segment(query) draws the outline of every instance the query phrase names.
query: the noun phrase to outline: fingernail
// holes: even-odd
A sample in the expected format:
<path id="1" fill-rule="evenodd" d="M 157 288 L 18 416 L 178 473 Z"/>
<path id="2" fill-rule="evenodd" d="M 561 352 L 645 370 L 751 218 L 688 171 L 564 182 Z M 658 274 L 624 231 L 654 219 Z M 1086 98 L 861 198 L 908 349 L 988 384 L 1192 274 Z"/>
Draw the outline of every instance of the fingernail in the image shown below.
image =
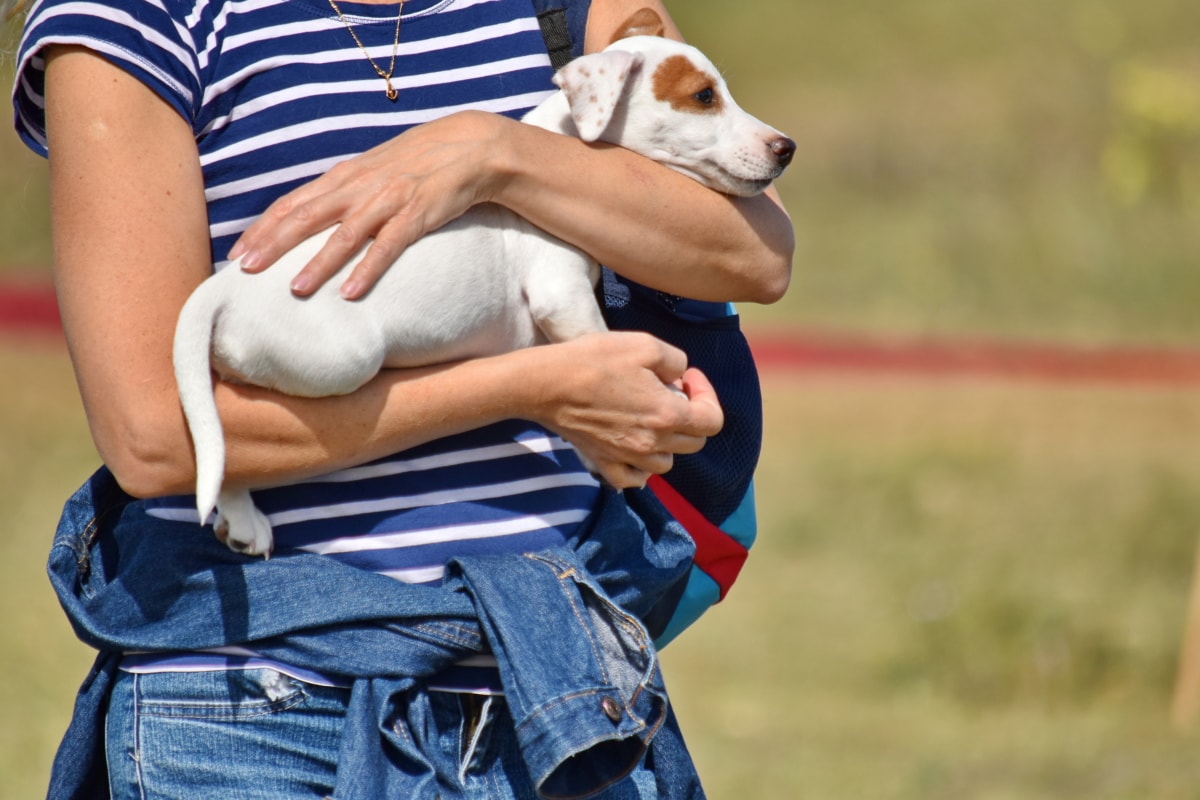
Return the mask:
<path id="1" fill-rule="evenodd" d="M 341 285 L 340 294 L 344 299 L 350 300 L 355 299 L 359 296 L 361 289 L 361 283 L 354 279 L 350 279 Z"/>
<path id="2" fill-rule="evenodd" d="M 237 259 L 246 249 L 246 247 L 239 239 L 230 250 L 227 255 L 227 259 L 231 261 Z"/>
<path id="3" fill-rule="evenodd" d="M 308 293 L 312 285 L 312 280 L 305 275 L 301 274 L 294 278 L 290 286 L 292 292 L 299 295 L 303 295 Z"/>
<path id="4" fill-rule="evenodd" d="M 242 269 L 246 270 L 250 270 L 258 266 L 261 259 L 261 254 L 255 251 L 251 251 L 241 255 L 240 261 Z M 231 250 L 231 258 L 236 258 L 232 254 Z"/>

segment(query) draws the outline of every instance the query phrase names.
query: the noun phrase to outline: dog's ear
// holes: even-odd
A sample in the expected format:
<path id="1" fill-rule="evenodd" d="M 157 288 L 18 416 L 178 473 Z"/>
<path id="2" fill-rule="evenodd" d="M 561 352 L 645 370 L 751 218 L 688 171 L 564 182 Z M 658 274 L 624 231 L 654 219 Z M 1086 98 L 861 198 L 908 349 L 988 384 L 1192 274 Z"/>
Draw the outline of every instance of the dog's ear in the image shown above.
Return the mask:
<path id="1" fill-rule="evenodd" d="M 643 60 L 642 54 L 616 50 L 606 50 L 601 52 L 579 57 L 564 66 L 554 75 L 554 82 L 566 95 L 574 123 L 582 140 L 590 143 L 599 139 L 609 125 L 630 77 Z"/>
<path id="2" fill-rule="evenodd" d="M 614 38 L 614 42 L 624 38 L 635 36 L 653 36 L 662 37 L 665 33 L 664 23 L 660 16 L 653 10 L 649 8 L 642 8 L 633 14 L 618 28 L 618 32 Z"/>

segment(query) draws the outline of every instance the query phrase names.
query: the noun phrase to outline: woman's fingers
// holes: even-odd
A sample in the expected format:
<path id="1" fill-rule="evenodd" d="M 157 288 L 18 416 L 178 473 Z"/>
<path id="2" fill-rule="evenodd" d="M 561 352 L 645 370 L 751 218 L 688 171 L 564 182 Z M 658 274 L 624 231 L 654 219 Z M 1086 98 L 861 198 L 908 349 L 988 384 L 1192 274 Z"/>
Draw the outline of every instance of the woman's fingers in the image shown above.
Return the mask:
<path id="1" fill-rule="evenodd" d="M 241 257 L 242 268 L 253 273 L 265 269 L 307 238 L 331 226 L 336 226 L 320 250 L 294 278 L 291 285 L 293 292 L 301 296 L 311 294 L 340 271 L 366 245 L 374 240 L 363 259 L 377 266 L 367 287 L 391 264 L 413 237 L 408 237 L 397 247 L 397 232 L 403 230 L 404 204 L 412 201 L 400 199 L 401 192 L 394 186 L 384 195 L 383 187 L 357 187 L 355 177 L 335 170 L 280 200 L 246 231 L 230 254 L 231 258 Z M 350 293 L 344 285 L 342 292 L 347 296 L 359 296 L 362 291 Z M 364 281 L 364 271 L 357 274 L 360 284 Z M 384 234 L 390 230 L 390 241 Z"/>
<path id="2" fill-rule="evenodd" d="M 645 487 L 651 476 L 658 473 L 639 469 L 627 464 L 614 463 L 608 466 L 608 469 L 602 470 L 599 477 L 609 486 L 619 490 Z"/>
<path id="3" fill-rule="evenodd" d="M 308 237 L 340 221 L 346 212 L 329 201 L 326 189 L 335 171 L 331 172 L 280 197 L 243 232 L 228 254 L 230 260 L 240 259 L 242 269 L 251 272 L 259 272 L 273 264 L 284 253 Z"/>
<path id="4" fill-rule="evenodd" d="M 563 345 L 564 365 L 553 373 L 566 379 L 556 385 L 565 391 L 551 411 L 547 424 L 575 445 L 603 478 L 618 489 L 644 485 L 649 475 L 666 473 L 673 467 L 675 455 L 696 453 L 723 426 L 724 417 L 712 385 L 700 371 L 687 368 L 684 353 L 646 334 L 625 332 L 594 335 Z"/>
<path id="5" fill-rule="evenodd" d="M 383 221 L 366 251 L 341 286 L 340 293 L 345 299 L 354 300 L 365 294 L 399 258 L 404 251 L 419 238 L 434 228 L 412 214 L 398 213 Z M 336 260 L 338 256 L 331 253 L 329 262 L 311 263 L 297 277 L 307 278 L 311 270 L 313 280 L 319 281 L 318 286 L 337 272 L 337 267 L 333 266 L 333 272 L 327 272 L 328 266 L 344 263 Z M 367 237 L 362 237 L 352 254 L 360 249 Z M 325 255 L 323 250 L 318 259 Z"/>
<path id="6" fill-rule="evenodd" d="M 242 269 L 260 272 L 307 238 L 335 224 L 339 227 L 291 283 L 297 295 L 311 294 L 341 270 L 366 245 L 366 252 L 341 287 L 341 294 L 351 300 L 365 294 L 411 243 L 465 213 L 470 207 L 487 199 L 494 168 L 488 158 L 501 134 L 497 115 L 465 112 L 415 127 L 387 143 L 340 163 L 321 176 L 279 199 L 243 233 L 228 256 L 241 259 Z"/>
<path id="7" fill-rule="evenodd" d="M 689 401 L 689 426 L 686 431 L 701 439 L 717 434 L 724 426 L 724 417 L 720 402 L 715 389 L 705 375 L 699 370 L 690 366 L 681 379 L 683 393 Z"/>

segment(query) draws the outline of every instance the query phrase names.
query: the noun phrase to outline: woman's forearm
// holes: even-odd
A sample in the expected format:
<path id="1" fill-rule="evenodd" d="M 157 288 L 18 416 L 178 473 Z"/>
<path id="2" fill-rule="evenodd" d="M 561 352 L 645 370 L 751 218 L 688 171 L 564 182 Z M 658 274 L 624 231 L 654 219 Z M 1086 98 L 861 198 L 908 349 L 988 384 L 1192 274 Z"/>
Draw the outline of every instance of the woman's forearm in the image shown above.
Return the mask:
<path id="1" fill-rule="evenodd" d="M 477 202 L 493 202 L 506 207 L 549 233 L 571 243 L 622 274 L 654 288 L 701 300 L 771 302 L 781 297 L 789 282 L 794 241 L 791 223 L 773 190 L 751 198 L 729 197 L 620 146 L 590 144 L 494 114 L 463 112 L 418 127 L 337 167 L 275 202 L 245 233 L 229 254 L 252 272 L 268 267 L 289 249 L 318 230 L 339 222 L 339 229 L 296 278 L 292 289 L 299 295 L 311 294 L 372 236 L 374 240 L 341 290 L 349 298 L 361 297 L 413 241 L 456 218 Z"/>
<path id="2" fill-rule="evenodd" d="M 516 366 L 498 358 L 424 369 L 386 370 L 353 394 L 323 398 L 296 398 L 257 387 L 216 382 L 214 391 L 226 441 L 225 484 L 232 486 L 260 487 L 284 484 L 373 460 L 404 449 L 512 417 L 522 401 L 518 390 L 524 384 L 512 378 Z M 192 492 L 195 487 L 194 462 L 185 423 L 171 403 L 157 409 L 168 420 L 159 433 L 157 455 L 152 451 L 126 454 L 126 460 L 113 467 L 126 489 L 135 495 L 148 496 Z"/>
<path id="3" fill-rule="evenodd" d="M 580 247 L 617 272 L 653 288 L 702 300 L 772 303 L 783 295 L 790 279 L 794 239 L 791 221 L 773 193 L 749 198 L 732 197 L 707 189 L 692 179 L 619 147 L 591 144 L 504 119 L 501 123 L 503 147 L 497 149 L 499 179 L 492 199 L 554 235 Z"/>
<path id="4" fill-rule="evenodd" d="M 669 471 L 673 454 L 697 451 L 723 424 L 719 403 L 703 376 L 688 373 L 684 354 L 642 333 L 596 334 L 572 342 L 420 369 L 386 370 L 351 395 L 313 399 L 295 398 L 260 388 L 217 383 L 216 397 L 226 439 L 226 484 L 253 487 L 283 484 L 370 461 L 423 443 L 516 417 L 540 423 L 579 447 L 610 484 L 623 487 L 643 484 L 649 474 Z M 143 429 L 157 432 L 153 441 L 135 453 L 122 438 L 110 465 L 127 491 L 144 497 L 193 491 L 194 465 L 183 418 L 174 399 L 149 397 L 134 411 L 142 417 Z M 666 388 L 672 382 L 683 382 L 684 395 Z M 146 425 L 146 417 L 158 417 L 159 425 Z"/>

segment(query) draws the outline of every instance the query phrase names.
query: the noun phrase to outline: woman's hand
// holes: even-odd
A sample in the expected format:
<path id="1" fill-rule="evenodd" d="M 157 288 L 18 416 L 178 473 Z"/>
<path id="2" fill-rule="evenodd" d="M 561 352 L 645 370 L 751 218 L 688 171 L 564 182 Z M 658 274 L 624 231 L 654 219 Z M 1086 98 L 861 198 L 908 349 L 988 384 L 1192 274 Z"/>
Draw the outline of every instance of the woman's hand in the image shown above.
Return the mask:
<path id="1" fill-rule="evenodd" d="M 490 161 L 507 119 L 483 112 L 462 112 L 412 128 L 400 136 L 337 165 L 326 174 L 280 198 L 245 231 L 228 256 L 241 259 L 244 270 L 259 272 L 306 238 L 334 224 L 341 223 L 338 231 L 293 281 L 292 291 L 299 296 L 310 294 L 337 272 L 371 237 L 375 240 L 340 290 L 348 300 L 362 296 L 409 244 L 462 215 L 469 207 L 489 200 L 497 174 Z"/>
<path id="2" fill-rule="evenodd" d="M 617 488 L 643 487 L 651 474 L 664 474 L 672 468 L 674 455 L 695 453 L 723 427 L 724 418 L 716 392 L 701 372 L 687 367 L 685 353 L 649 335 L 630 331 L 589 335 L 554 347 L 564 368 L 555 368 L 547 359 L 539 373 L 545 378 L 537 388 L 536 420 L 572 443 L 609 484 Z M 529 353 L 545 352 L 545 348 L 533 348 Z"/>

